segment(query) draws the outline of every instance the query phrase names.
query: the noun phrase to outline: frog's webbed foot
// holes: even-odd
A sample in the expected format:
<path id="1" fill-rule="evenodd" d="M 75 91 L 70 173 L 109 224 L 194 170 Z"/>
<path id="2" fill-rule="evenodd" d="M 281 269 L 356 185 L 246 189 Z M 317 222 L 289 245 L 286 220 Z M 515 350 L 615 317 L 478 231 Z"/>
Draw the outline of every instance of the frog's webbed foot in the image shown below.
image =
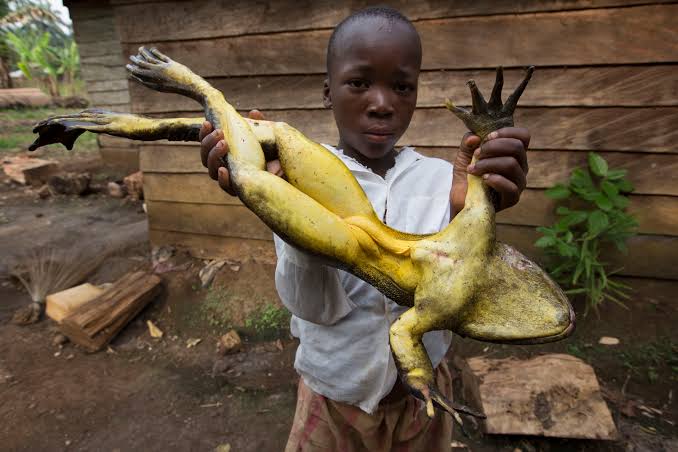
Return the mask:
<path id="1" fill-rule="evenodd" d="M 529 66 L 524 78 L 516 89 L 502 105 L 501 94 L 503 86 L 503 70 L 501 66 L 497 68 L 495 84 L 488 104 L 472 79 L 467 82 L 472 95 L 472 111 L 455 106 L 451 100 L 446 99 L 446 107 L 462 120 L 469 129 L 483 139 L 491 132 L 500 128 L 513 126 L 513 114 L 518 101 L 529 81 L 534 70 L 534 66 Z"/>
<path id="2" fill-rule="evenodd" d="M 196 83 L 200 78 L 185 66 L 173 60 L 165 55 L 155 48 L 148 49 L 144 47 L 139 47 L 137 56 L 130 56 L 131 63 L 126 65 L 129 77 L 134 80 L 156 91 L 178 93 L 199 100 L 200 94 L 196 88 Z"/>
<path id="3" fill-rule="evenodd" d="M 55 116 L 42 121 L 35 125 L 33 132 L 39 134 L 35 141 L 29 146 L 29 150 L 33 151 L 38 148 L 47 145 L 57 143 L 62 143 L 68 150 L 72 149 L 74 144 L 78 137 L 86 131 L 97 132 L 104 132 L 109 124 L 120 114 L 98 109 L 88 109 L 79 113 Z"/>
<path id="4" fill-rule="evenodd" d="M 434 405 L 452 414 L 455 411 L 484 419 L 486 416 L 466 406 L 452 402 L 440 392 L 435 383 L 434 372 L 432 365 L 422 341 L 423 334 L 428 329 L 426 324 L 429 317 L 424 318 L 418 314 L 416 306 L 405 312 L 390 328 L 390 343 L 401 378 L 415 396 L 425 402 L 428 416 L 433 417 L 434 413 L 433 409 Z"/>

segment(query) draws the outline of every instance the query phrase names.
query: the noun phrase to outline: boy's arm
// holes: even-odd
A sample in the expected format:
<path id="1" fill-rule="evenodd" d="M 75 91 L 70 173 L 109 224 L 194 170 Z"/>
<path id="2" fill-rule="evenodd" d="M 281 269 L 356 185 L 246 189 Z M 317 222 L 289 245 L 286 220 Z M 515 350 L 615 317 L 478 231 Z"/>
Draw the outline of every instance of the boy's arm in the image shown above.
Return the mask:
<path id="1" fill-rule="evenodd" d="M 478 176 L 482 176 L 487 185 L 495 190 L 499 195 L 499 202 L 498 211 L 511 207 L 519 201 L 522 192 L 526 186 L 526 177 L 529 170 L 526 151 L 530 140 L 530 133 L 528 129 L 513 127 L 505 127 L 489 134 L 486 141 L 480 145 L 480 138 L 470 132 L 466 133 L 462 139 L 454 164 L 452 189 L 450 194 L 451 210 L 451 217 L 463 209 L 467 188 L 467 177 L 469 173 Z M 471 164 L 474 155 L 477 162 Z"/>

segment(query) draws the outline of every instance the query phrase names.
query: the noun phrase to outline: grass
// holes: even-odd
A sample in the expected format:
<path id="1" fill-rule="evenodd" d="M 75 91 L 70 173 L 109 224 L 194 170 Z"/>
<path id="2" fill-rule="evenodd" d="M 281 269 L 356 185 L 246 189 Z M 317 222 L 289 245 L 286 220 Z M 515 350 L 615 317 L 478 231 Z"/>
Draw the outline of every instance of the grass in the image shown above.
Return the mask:
<path id="1" fill-rule="evenodd" d="M 284 308 L 269 304 L 264 307 L 259 309 L 251 314 L 245 321 L 245 327 L 254 330 L 260 339 L 273 339 L 280 338 L 286 334 L 289 330 L 290 313 Z"/>
<path id="2" fill-rule="evenodd" d="M 2 127 L 0 134 L 0 155 L 9 155 L 27 151 L 28 145 L 34 141 L 36 135 L 32 133 L 33 126 L 38 122 L 50 116 L 73 113 L 80 111 L 76 109 L 52 108 L 22 108 L 20 109 L 0 109 L 0 123 Z M 72 151 L 79 152 L 89 152 L 97 150 L 95 134 L 87 132 L 78 139 Z M 71 154 L 61 145 L 51 145 L 46 148 L 51 156 L 63 156 Z"/>

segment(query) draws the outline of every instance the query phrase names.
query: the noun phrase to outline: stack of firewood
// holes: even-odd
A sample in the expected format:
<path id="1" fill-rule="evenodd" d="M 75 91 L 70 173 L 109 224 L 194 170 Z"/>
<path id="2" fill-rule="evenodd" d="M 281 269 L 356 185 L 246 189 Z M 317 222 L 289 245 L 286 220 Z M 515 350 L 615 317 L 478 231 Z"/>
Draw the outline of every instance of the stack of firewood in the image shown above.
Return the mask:
<path id="1" fill-rule="evenodd" d="M 107 345 L 129 321 L 135 317 L 144 307 L 161 292 L 161 279 L 156 275 L 143 272 L 132 272 L 124 276 L 116 282 L 110 288 L 94 298 L 78 307 L 64 317 L 60 325 L 61 331 L 73 342 L 93 352 L 101 349 Z"/>

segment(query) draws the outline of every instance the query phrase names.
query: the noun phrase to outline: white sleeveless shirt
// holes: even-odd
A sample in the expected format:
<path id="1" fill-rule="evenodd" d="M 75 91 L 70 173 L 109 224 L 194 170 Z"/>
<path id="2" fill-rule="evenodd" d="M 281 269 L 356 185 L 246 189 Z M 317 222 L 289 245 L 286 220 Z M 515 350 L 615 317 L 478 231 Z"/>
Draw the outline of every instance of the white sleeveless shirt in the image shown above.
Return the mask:
<path id="1" fill-rule="evenodd" d="M 397 378 L 397 372 L 389 345 L 389 326 L 408 308 L 398 305 L 362 280 L 344 271 L 323 265 L 319 259 L 302 252 L 274 236 L 278 259 L 275 278 L 277 290 L 282 301 L 292 314 L 291 333 L 300 340 L 294 367 L 310 388 L 329 399 L 354 405 L 371 414 L 380 402 L 391 390 Z M 395 164 L 383 178 L 332 146 L 323 145 L 343 161 L 359 182 L 372 204 L 377 215 L 390 227 L 409 233 L 434 233 L 445 227 L 450 221 L 450 194 L 452 183 L 452 165 L 444 160 L 422 156 L 409 147 L 403 148 L 396 157 Z M 438 365 L 448 350 L 452 335 L 447 330 L 425 333 L 423 340 L 434 367 Z"/>

